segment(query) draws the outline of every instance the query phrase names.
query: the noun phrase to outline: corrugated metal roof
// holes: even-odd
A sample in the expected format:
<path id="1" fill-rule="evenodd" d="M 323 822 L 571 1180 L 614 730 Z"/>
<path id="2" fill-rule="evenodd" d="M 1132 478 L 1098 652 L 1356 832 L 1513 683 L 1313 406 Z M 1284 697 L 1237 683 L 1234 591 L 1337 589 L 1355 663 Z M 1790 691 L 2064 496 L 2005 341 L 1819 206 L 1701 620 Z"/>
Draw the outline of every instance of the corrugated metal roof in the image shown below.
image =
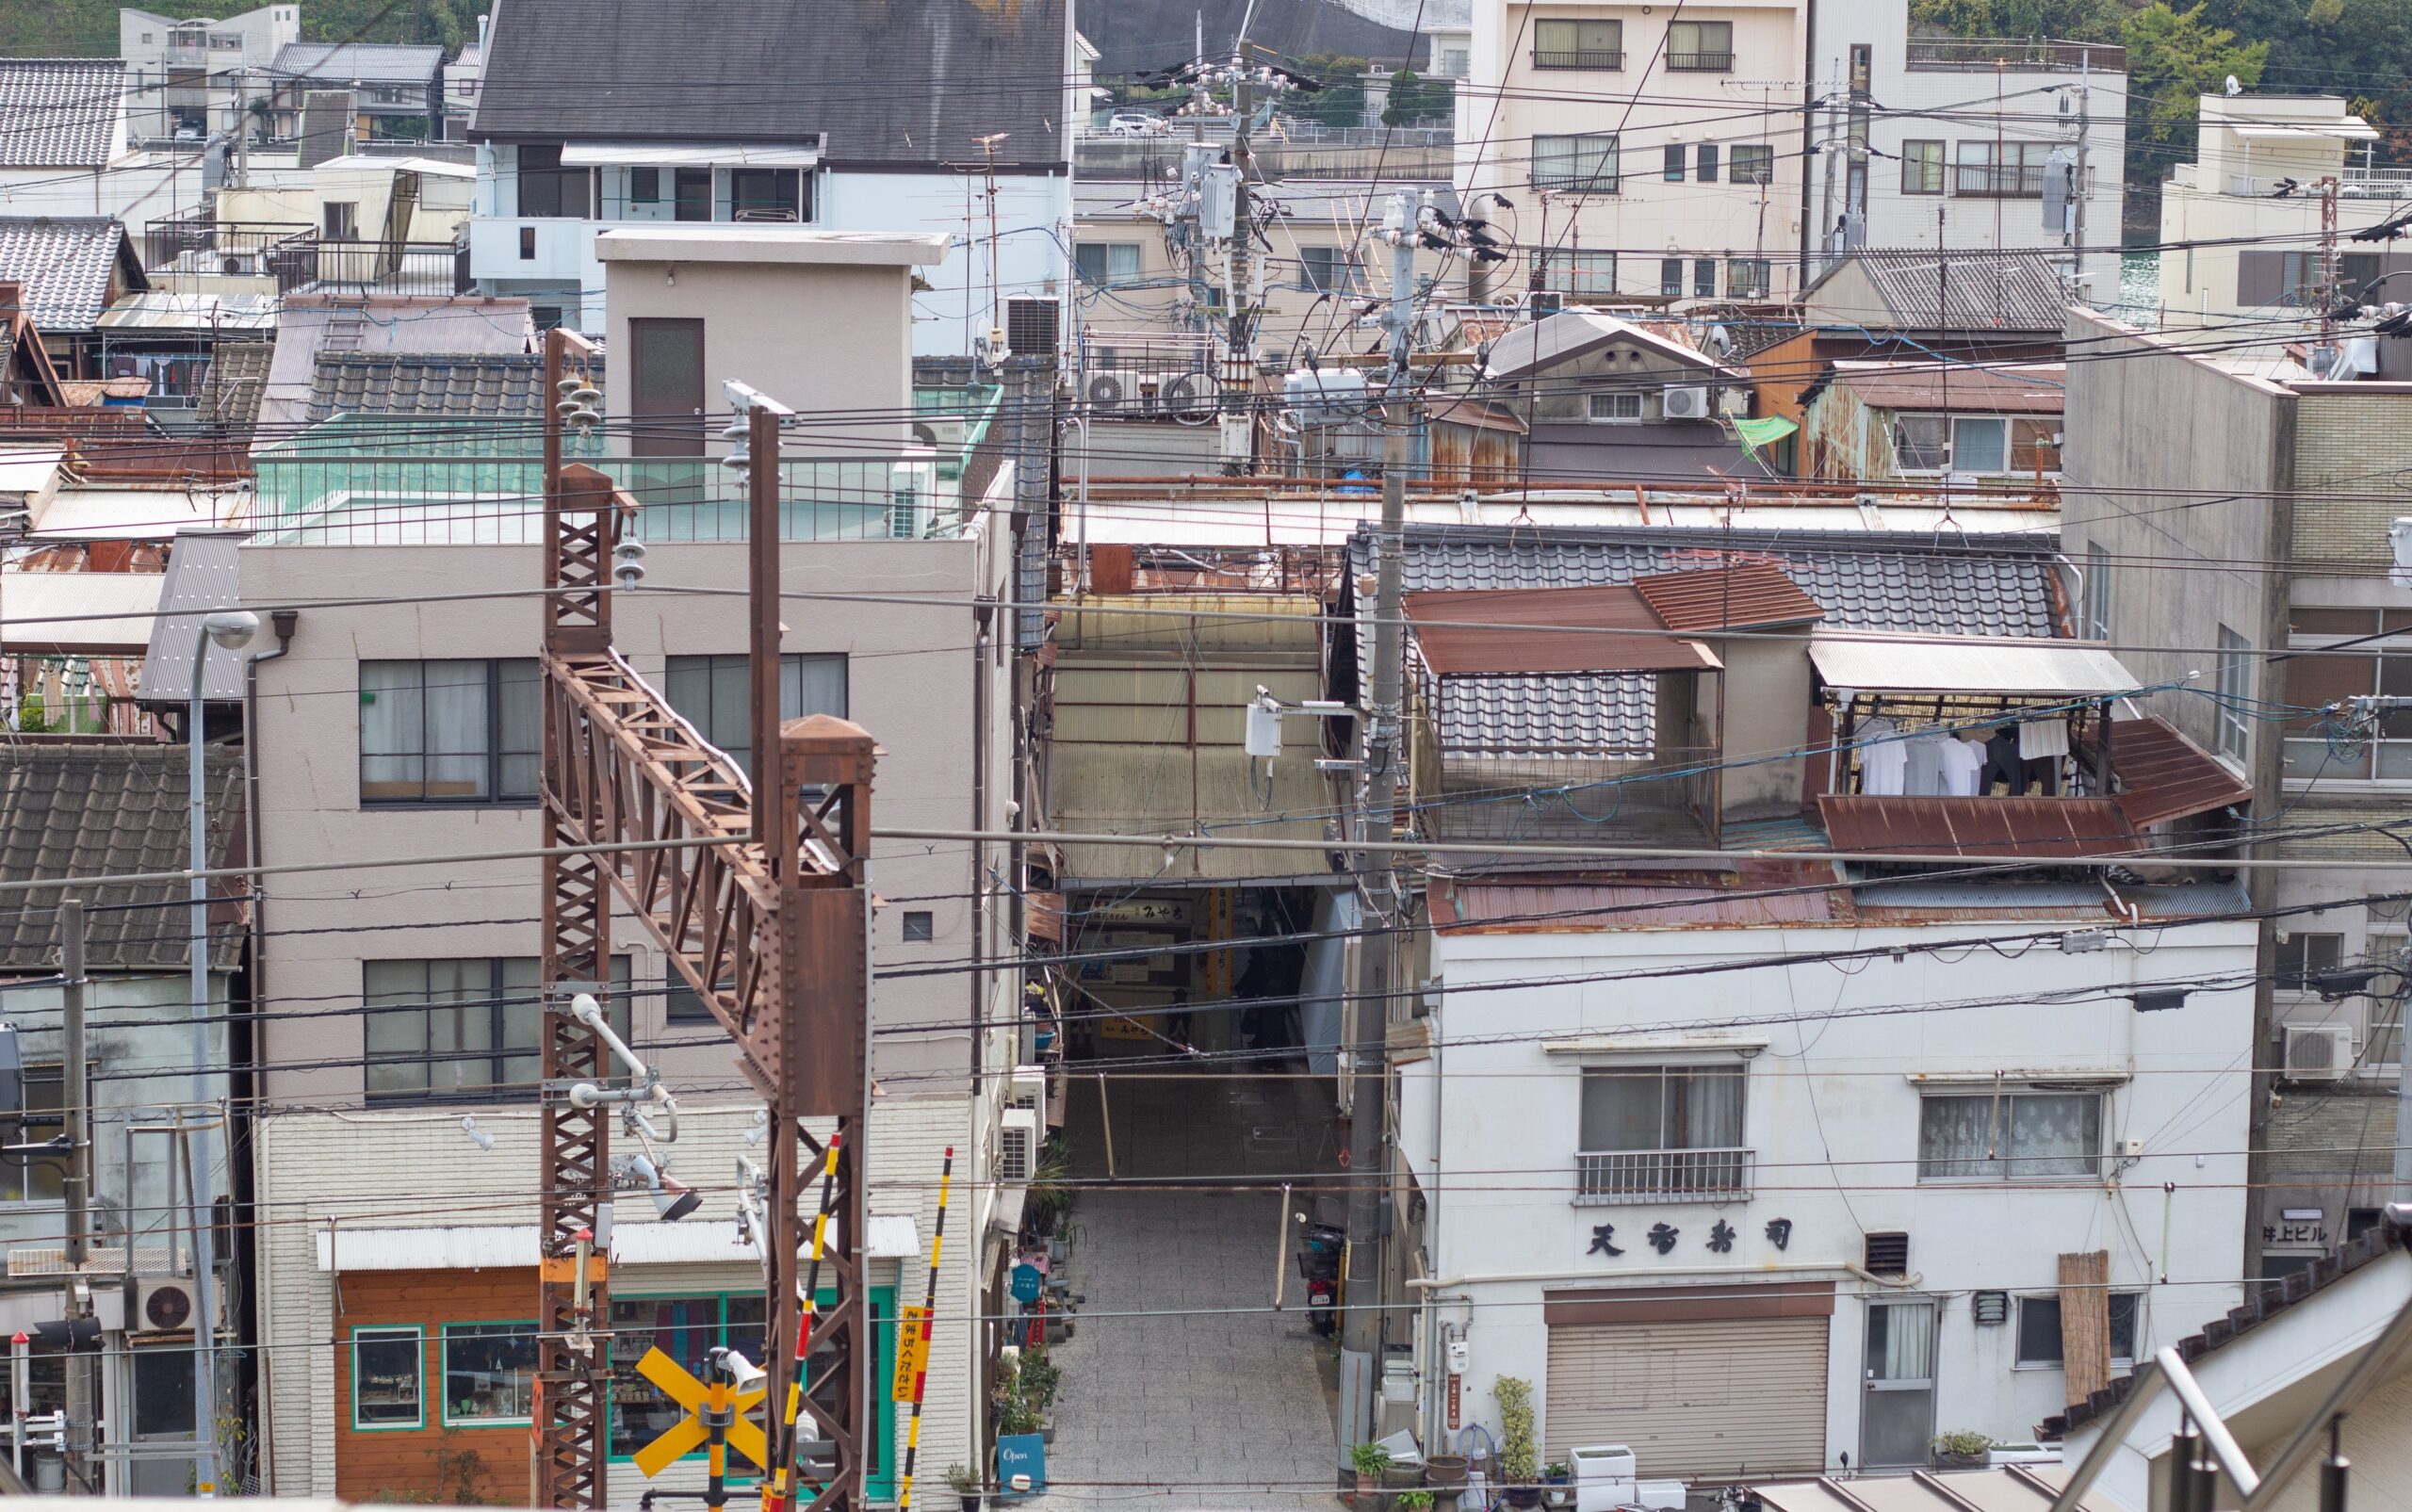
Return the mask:
<path id="1" fill-rule="evenodd" d="M 145 330 L 220 332 L 262 332 L 273 329 L 276 322 L 276 301 L 273 296 L 197 294 L 170 291 L 148 291 L 123 296 L 96 319 L 96 328 L 114 331 Z"/>
<path id="2" fill-rule="evenodd" d="M 179 745 L 0 744 L 0 878 L 14 881 L 167 871 L 183 868 L 188 860 L 187 751 Z M 86 904 L 88 964 L 111 969 L 182 968 L 187 959 L 183 912 L 163 907 L 187 896 L 183 882 L 76 886 Z M 239 864 L 243 768 L 237 752 L 219 746 L 204 753 L 204 797 L 210 866 Z M 12 894 L 13 901 L 31 905 L 0 910 L 0 969 L 54 970 L 58 957 L 53 891 Z M 218 969 L 232 968 L 240 951 L 239 904 L 212 907 L 211 956 Z M 218 891 L 241 891 L 240 881 L 220 880 Z M 95 577 L 126 575 L 57 574 L 24 576 Z"/>
<path id="3" fill-rule="evenodd" d="M 25 309 L 44 334 L 58 335 L 91 330 L 110 303 L 112 278 L 122 269 L 128 289 L 147 289 L 148 283 L 128 246 L 123 225 L 107 217 L 0 217 L 0 277 L 24 283 Z"/>
<path id="4" fill-rule="evenodd" d="M 91 168 L 106 164 L 121 142 L 118 131 L 127 65 L 120 58 L 0 58 L 0 167 Z"/>
<path id="5" fill-rule="evenodd" d="M 2123 788 L 2116 800 L 2129 821 L 2139 827 L 2209 811 L 2252 799 L 2253 786 L 2159 718 L 2148 717 L 2113 721 L 2110 744 L 2113 772 Z"/>
<path id="6" fill-rule="evenodd" d="M 356 82 L 374 84 L 432 84 L 444 62 L 444 51 L 440 46 L 357 42 L 291 42 L 280 48 L 271 64 L 272 73 L 339 88 Z"/>
<path id="7" fill-rule="evenodd" d="M 1840 361 L 1834 365 L 1833 382 L 1850 389 L 1863 404 L 1871 408 L 2004 414 L 2059 415 L 2064 412 L 2066 392 L 2062 364 L 2012 366 L 1923 364 L 1864 364 Z"/>
<path id="8" fill-rule="evenodd" d="M 2143 849 L 2144 838 L 2136 834 L 2112 799 L 2088 798 L 1821 795 L 1816 800 L 1820 818 L 1836 850 L 1873 854 L 1964 854 L 2078 857 L 2122 854 Z"/>
<path id="9" fill-rule="evenodd" d="M 1823 618 L 1824 610 L 1775 565 L 1763 561 L 1638 577 L 1633 585 L 1662 623 L 1675 630 L 1736 629 L 1803 623 Z"/>
<path id="10" fill-rule="evenodd" d="M 1639 593 L 1628 584 L 1579 588 L 1416 593 L 1406 596 L 1406 609 L 1424 663 L 1438 675 L 1647 672 L 1711 670 L 1720 664 L 1700 642 L 1669 636 Z"/>
<path id="11" fill-rule="evenodd" d="M 1931 249 L 1910 250 L 1861 250 L 1838 261 L 1805 291 L 1812 294 L 1836 270 L 1857 264 L 1900 328 L 1922 330 L 2004 330 L 2061 333 L 2069 300 L 2062 286 L 2053 254 L 2042 252 L 1952 250 L 1946 258 Z"/>
<path id="12" fill-rule="evenodd" d="M 2057 1465 L 1892 1475 L 1857 1475 L 1846 1481 L 1826 1478 L 1752 1485 L 1748 1491 L 1770 1512 L 2048 1512 L 2066 1480 L 2066 1470 Z M 2079 1512 L 2115 1512 L 2117 1504 L 2098 1496 L 2078 1499 Z"/>
<path id="13" fill-rule="evenodd" d="M 184 705 L 190 700 L 193 659 L 204 614 L 241 604 L 237 550 L 247 535 L 237 531 L 195 531 L 179 536 L 170 560 L 145 653 L 145 672 L 139 696 L 140 703 Z M 235 651 L 211 643 L 205 647 L 204 698 L 216 702 L 234 702 L 244 696 L 244 662 L 249 653 L 274 644 L 264 618 L 253 646 Z"/>
<path id="14" fill-rule="evenodd" d="M 1863 691 L 1975 692 L 2076 698 L 2134 691 L 2139 682 L 2110 652 L 2096 644 L 2062 641 L 1980 639 L 1920 639 L 1822 629 L 1812 632 L 1808 653 L 1821 678 L 1831 687 Z"/>
<path id="15" fill-rule="evenodd" d="M 1606 929 L 1629 930 L 1800 925 L 1831 921 L 1834 913 L 1831 890 L 1807 890 L 1779 896 L 1735 895 L 1738 888 L 1654 884 L 1600 884 L 1576 882 L 1459 883 L 1429 888 L 1431 915 L 1435 928 L 1464 933 L 1559 933 Z M 1785 879 L 1767 879 L 1766 886 L 1783 886 Z"/>

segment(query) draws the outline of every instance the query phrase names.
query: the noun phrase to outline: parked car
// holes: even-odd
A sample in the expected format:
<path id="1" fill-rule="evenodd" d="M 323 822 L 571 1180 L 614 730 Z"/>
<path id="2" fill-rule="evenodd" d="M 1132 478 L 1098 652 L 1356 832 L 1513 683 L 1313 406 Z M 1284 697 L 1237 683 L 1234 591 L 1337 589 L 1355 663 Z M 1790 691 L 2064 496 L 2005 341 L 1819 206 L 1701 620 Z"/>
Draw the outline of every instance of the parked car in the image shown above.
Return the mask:
<path id="1" fill-rule="evenodd" d="M 1109 135 L 1116 137 L 1142 137 L 1163 135 L 1168 131 L 1168 125 L 1163 117 L 1149 111 L 1116 111 L 1109 120 L 1107 130 Z"/>

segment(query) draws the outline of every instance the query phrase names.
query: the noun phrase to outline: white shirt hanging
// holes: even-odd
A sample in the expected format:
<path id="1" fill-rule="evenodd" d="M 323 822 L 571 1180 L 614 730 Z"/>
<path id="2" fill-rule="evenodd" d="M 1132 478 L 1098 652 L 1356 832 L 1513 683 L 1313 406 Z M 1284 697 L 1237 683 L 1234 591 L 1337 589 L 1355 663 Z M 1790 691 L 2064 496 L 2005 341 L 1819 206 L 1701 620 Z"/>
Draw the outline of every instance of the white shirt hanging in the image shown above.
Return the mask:
<path id="1" fill-rule="evenodd" d="M 1898 795 L 1903 793 L 1908 754 L 1905 744 L 1898 737 L 1898 728 L 1891 721 L 1879 717 L 1865 721 L 1858 726 L 1858 749 L 1862 793 L 1868 795 Z"/>

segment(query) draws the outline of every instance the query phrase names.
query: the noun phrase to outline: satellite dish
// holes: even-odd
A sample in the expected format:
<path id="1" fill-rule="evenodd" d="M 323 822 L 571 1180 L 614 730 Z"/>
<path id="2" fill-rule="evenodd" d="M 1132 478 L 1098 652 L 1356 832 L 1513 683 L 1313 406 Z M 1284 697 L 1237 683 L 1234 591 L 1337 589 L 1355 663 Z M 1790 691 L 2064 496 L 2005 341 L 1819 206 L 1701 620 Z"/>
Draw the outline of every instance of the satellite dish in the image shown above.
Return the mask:
<path id="1" fill-rule="evenodd" d="M 2241 82 L 2237 75 L 2231 73 L 2225 77 L 2224 88 L 2225 96 L 2236 97 L 2241 94 L 2242 89 Z"/>
<path id="2" fill-rule="evenodd" d="M 1714 354 L 1721 358 L 1730 354 L 1734 344 L 1732 334 L 1723 324 L 1711 325 L 1706 336 L 1707 346 Z"/>

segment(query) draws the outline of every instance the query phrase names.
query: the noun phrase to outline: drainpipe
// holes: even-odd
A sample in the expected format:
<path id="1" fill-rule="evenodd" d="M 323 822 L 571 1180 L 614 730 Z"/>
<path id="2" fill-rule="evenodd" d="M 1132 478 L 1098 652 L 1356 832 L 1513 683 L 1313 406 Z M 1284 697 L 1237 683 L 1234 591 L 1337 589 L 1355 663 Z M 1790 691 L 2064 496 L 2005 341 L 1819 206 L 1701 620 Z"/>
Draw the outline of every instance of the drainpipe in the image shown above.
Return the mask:
<path id="1" fill-rule="evenodd" d="M 276 647 L 253 653 L 246 658 L 243 720 L 247 845 L 252 866 L 259 866 L 262 850 L 257 703 L 258 665 L 286 656 L 298 623 L 298 610 L 273 610 L 269 616 Z M 250 1000 L 254 1009 L 266 1000 L 264 874 L 255 874 L 252 882 Z M 258 1179 L 254 1114 L 230 1122 L 230 1139 L 239 1130 L 245 1160 L 230 1148 L 229 1172 L 248 1188 L 241 1195 L 247 1208 L 256 1191 Z M 243 1246 L 238 1265 L 248 1317 L 243 1320 L 242 1336 L 257 1342 L 257 1286 L 255 1246 Z M 275 1494 L 271 1412 L 262 1412 L 259 1423 L 260 1458 L 268 1494 Z M 250 1052 L 244 1063 L 253 1068 L 266 1065 L 267 1017 L 255 1012 L 249 1021 Z M 271 1399 L 272 1352 L 263 1349 L 251 1352 L 257 1376 L 255 1398 L 264 1403 Z M 252 1107 L 256 1111 L 260 1087 L 255 1071 L 249 1074 Z"/>

